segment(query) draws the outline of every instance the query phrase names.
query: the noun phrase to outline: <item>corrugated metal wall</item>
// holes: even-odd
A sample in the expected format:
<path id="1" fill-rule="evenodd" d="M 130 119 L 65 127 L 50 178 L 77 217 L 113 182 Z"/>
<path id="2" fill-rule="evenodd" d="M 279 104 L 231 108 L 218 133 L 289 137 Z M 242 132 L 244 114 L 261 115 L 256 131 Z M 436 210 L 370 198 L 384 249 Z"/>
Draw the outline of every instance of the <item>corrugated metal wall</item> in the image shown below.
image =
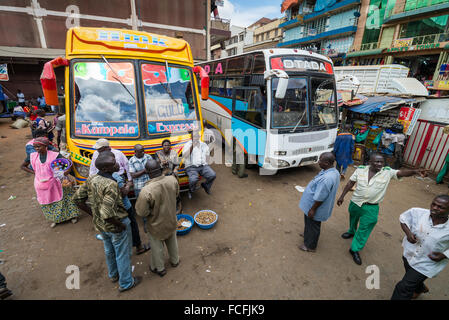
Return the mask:
<path id="1" fill-rule="evenodd" d="M 449 151 L 449 135 L 443 134 L 443 126 L 426 121 L 418 120 L 417 124 L 412 134 L 409 139 L 404 152 L 404 161 L 408 164 L 417 167 L 425 168 L 437 173 L 440 171 L 444 164 L 445 158 Z"/>

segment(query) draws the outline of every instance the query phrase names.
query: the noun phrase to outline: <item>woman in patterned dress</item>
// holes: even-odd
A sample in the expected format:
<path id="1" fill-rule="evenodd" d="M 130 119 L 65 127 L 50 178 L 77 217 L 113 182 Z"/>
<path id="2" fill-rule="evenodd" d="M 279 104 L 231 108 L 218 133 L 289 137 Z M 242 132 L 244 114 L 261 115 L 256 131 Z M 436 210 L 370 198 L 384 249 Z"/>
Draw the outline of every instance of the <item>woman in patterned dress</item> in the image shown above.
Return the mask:
<path id="1" fill-rule="evenodd" d="M 72 200 L 74 179 L 68 176 L 68 172 L 65 173 L 65 177 L 62 183 L 59 179 L 54 177 L 50 165 L 52 161 L 58 158 L 63 158 L 59 153 L 47 150 L 50 143 L 47 137 L 40 137 L 35 139 L 33 145 L 37 152 L 31 154 L 29 163 L 26 159 L 21 168 L 25 171 L 35 174 L 34 184 L 38 201 L 46 219 L 52 222 L 51 227 L 54 228 L 59 223 L 69 220 L 76 224 L 79 214 L 79 210 Z M 27 167 L 31 163 L 33 170 Z"/>

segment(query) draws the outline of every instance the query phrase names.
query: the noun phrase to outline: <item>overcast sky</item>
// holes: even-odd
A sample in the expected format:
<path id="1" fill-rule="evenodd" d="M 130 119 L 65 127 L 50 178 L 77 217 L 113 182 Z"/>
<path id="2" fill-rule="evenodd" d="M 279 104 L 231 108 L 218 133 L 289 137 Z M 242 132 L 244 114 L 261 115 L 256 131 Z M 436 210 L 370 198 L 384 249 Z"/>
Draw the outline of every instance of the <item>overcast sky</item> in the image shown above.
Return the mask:
<path id="1" fill-rule="evenodd" d="M 243 27 L 247 27 L 261 18 L 264 17 L 272 19 L 275 18 L 279 18 L 284 15 L 280 13 L 282 0 L 224 0 L 224 7 L 218 7 L 219 14 L 221 18 L 230 19 L 231 21 L 231 25 Z"/>

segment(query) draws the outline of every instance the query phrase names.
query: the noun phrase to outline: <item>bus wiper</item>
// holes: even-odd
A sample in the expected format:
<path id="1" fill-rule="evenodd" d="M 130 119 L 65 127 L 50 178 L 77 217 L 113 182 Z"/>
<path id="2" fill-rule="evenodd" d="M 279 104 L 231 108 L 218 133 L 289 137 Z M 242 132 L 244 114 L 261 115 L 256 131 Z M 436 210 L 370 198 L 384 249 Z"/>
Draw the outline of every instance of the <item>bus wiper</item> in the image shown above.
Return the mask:
<path id="1" fill-rule="evenodd" d="M 159 82 L 165 90 L 169 95 L 172 100 L 177 104 L 178 104 L 178 102 L 174 97 L 170 89 L 170 87 L 167 88 L 160 80 Z"/>
<path id="2" fill-rule="evenodd" d="M 306 112 L 305 110 L 303 114 L 295 126 L 294 129 L 293 129 L 289 132 L 293 133 L 296 129 L 304 117 L 304 116 Z"/>
<path id="3" fill-rule="evenodd" d="M 111 77 L 120 83 L 134 100 L 135 100 L 135 98 L 128 89 L 119 78 L 118 74 L 115 71 L 110 65 L 109 63 L 103 55 L 101 56 L 110 69 L 115 75 L 114 77 Z"/>

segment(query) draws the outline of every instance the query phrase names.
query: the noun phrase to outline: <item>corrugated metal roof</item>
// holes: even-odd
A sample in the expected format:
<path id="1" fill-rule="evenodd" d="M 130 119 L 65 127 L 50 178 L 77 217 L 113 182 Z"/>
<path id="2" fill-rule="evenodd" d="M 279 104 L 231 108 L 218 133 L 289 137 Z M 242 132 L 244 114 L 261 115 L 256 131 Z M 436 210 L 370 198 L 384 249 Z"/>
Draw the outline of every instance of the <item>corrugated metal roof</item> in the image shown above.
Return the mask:
<path id="1" fill-rule="evenodd" d="M 416 99 L 406 99 L 397 97 L 385 96 L 373 96 L 368 98 L 365 102 L 359 105 L 350 107 L 347 109 L 353 112 L 370 114 L 375 112 L 379 112 L 394 108 L 404 103 L 416 102 Z"/>

